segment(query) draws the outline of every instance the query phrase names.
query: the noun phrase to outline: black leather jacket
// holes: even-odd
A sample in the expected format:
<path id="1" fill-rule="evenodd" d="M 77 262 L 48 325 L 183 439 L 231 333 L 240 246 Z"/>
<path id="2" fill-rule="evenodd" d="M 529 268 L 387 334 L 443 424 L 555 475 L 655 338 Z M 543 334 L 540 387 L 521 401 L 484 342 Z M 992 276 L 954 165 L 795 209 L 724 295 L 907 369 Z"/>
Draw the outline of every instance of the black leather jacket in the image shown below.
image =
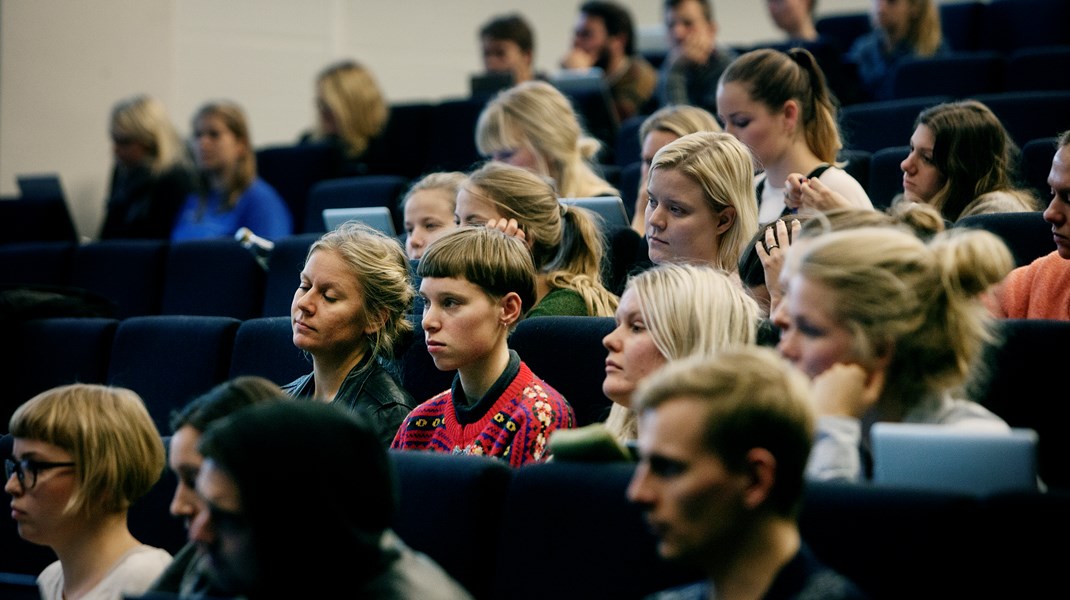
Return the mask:
<path id="1" fill-rule="evenodd" d="M 389 448 L 398 429 L 405 418 L 417 405 L 412 398 L 384 366 L 372 356 L 369 355 L 350 371 L 332 402 L 364 417 L 373 427 L 384 448 Z M 315 391 L 315 383 L 312 372 L 282 387 L 287 394 L 295 398 L 311 398 Z"/>

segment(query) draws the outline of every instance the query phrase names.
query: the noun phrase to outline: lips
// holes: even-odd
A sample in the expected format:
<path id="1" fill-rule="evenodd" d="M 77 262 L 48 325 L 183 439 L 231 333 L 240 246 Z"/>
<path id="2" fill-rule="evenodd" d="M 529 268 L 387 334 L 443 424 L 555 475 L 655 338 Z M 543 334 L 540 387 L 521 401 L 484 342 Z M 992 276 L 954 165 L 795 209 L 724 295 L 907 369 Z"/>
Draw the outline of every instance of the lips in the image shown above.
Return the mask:
<path id="1" fill-rule="evenodd" d="M 429 352 L 436 352 L 442 350 L 447 346 L 443 343 L 438 341 L 432 340 L 427 340 L 426 345 Z"/>
<path id="2" fill-rule="evenodd" d="M 607 359 L 605 362 L 605 370 L 608 374 L 611 370 L 616 371 L 620 371 L 621 369 L 620 365 L 611 360 Z"/>
<path id="3" fill-rule="evenodd" d="M 305 323 L 300 321 L 293 320 L 295 333 L 313 332 L 317 330 L 310 326 Z"/>

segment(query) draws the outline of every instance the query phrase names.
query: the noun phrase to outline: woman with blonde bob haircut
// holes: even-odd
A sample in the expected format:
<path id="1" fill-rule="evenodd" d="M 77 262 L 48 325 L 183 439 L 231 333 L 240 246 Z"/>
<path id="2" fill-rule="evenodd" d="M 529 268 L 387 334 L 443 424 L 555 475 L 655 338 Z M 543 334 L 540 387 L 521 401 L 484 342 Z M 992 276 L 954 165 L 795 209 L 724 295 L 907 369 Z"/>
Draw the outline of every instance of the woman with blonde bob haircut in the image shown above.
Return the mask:
<path id="1" fill-rule="evenodd" d="M 728 133 L 701 132 L 684 136 L 660 149 L 652 161 L 648 184 L 648 203 L 646 209 L 646 230 L 649 258 L 655 264 L 670 262 L 693 262 L 709 264 L 728 271 L 734 271 L 745 244 L 758 229 L 757 210 L 752 188 L 753 172 L 752 160 L 746 146 Z"/>
<path id="2" fill-rule="evenodd" d="M 832 232 L 810 239 L 788 253 L 781 278 L 786 295 L 773 314 L 773 322 L 782 330 L 778 351 L 814 380 L 814 394 L 821 432 L 807 471 L 813 479 L 862 479 L 862 450 L 867 444 L 869 425 L 879 421 L 941 424 L 968 428 L 1006 430 L 1007 424 L 980 405 L 961 398 L 960 389 L 978 366 L 983 346 L 993 339 L 992 322 L 980 296 L 1003 278 L 1014 264 L 1004 243 L 992 233 L 976 230 L 950 230 L 938 234 L 926 243 L 910 232 L 885 226 Z"/>
<path id="3" fill-rule="evenodd" d="M 632 411 L 632 397 L 640 383 L 668 362 L 691 356 L 711 356 L 731 346 L 755 344 L 760 313 L 758 305 L 731 277 L 713 267 L 685 264 L 656 266 L 629 279 L 616 314 L 616 328 L 602 340 L 608 352 L 603 392 L 613 401 L 605 426 L 622 442 L 637 438 L 636 414 Z"/>
<path id="4" fill-rule="evenodd" d="M 715 117 L 705 109 L 688 105 L 670 105 L 657 110 L 644 120 L 640 127 L 638 135 L 641 155 L 641 172 L 632 225 L 633 229 L 642 236 L 645 230 L 645 209 L 648 199 L 646 190 L 650 164 L 656 152 L 669 143 L 685 135 L 702 131 L 717 132 L 722 130 Z"/>
<path id="5" fill-rule="evenodd" d="M 294 345 L 312 357 L 313 371 L 284 386 L 284 391 L 292 397 L 307 398 L 340 406 L 363 416 L 373 426 L 385 447 L 389 445 L 402 420 L 417 405 L 391 372 L 390 360 L 395 357 L 414 327 L 406 317 L 416 295 L 409 274 L 409 262 L 398 240 L 358 222 L 348 222 L 325 234 L 310 247 L 291 306 L 291 320 Z"/>
<path id="6" fill-rule="evenodd" d="M 559 197 L 619 196 L 619 192 L 610 184 L 596 174 L 591 165 L 602 144 L 584 132 L 568 98 L 550 84 L 542 81 L 529 81 L 503 91 L 490 101 L 480 115 L 477 123 L 476 140 L 479 152 L 498 161 L 521 167 L 553 180 Z"/>
<path id="7" fill-rule="evenodd" d="M 561 204 L 547 181 L 524 169 L 490 161 L 471 174 L 458 192 L 456 209 L 460 225 L 485 225 L 499 228 L 524 240 L 531 251 L 537 272 L 538 294 L 535 305 L 526 313 L 528 317 L 554 315 L 611 316 L 619 299 L 605 288 L 601 279 L 601 264 L 604 250 L 601 235 L 593 215 L 585 209 Z"/>
<path id="8" fill-rule="evenodd" d="M 364 66 L 354 61 L 346 60 L 327 66 L 318 76 L 316 84 L 316 100 L 318 119 L 313 139 L 337 141 L 346 159 L 357 159 L 366 151 L 371 140 L 381 133 L 389 117 L 388 105 L 371 72 Z"/>
<path id="9" fill-rule="evenodd" d="M 160 477 L 166 461 L 161 438 L 140 397 L 131 390 L 96 385 L 74 384 L 45 391 L 18 407 L 9 422 L 14 444 L 7 462 L 5 491 L 12 496 L 12 512 L 22 538 L 52 548 L 59 558 L 39 575 L 38 584 L 43 598 L 83 597 L 112 598 L 143 593 L 172 560 L 166 551 L 141 544 L 129 531 L 126 514 L 132 503 L 148 492 Z"/>

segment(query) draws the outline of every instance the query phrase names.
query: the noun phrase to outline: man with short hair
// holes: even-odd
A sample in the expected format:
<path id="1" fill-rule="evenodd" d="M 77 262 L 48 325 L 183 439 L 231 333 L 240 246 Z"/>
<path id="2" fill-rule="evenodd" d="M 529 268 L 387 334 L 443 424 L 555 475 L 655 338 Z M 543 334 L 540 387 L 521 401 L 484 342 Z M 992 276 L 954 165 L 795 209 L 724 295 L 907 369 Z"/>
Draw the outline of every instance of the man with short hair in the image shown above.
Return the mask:
<path id="1" fill-rule="evenodd" d="M 1051 253 L 1013 271 L 1003 281 L 995 295 L 999 305 L 992 311 L 1003 318 L 1070 320 L 1070 131 L 1065 131 L 1058 138 L 1058 146 L 1047 180 L 1052 192 L 1052 198 L 1043 213 L 1044 220 L 1053 225 L 1051 229 L 1056 249 Z"/>
<path id="2" fill-rule="evenodd" d="M 596 67 L 602 70 L 612 96 L 618 119 L 623 120 L 640 113 L 653 96 L 657 81 L 657 72 L 646 60 L 637 54 L 635 47 L 635 33 L 632 17 L 625 8 L 613 2 L 594 0 L 581 4 L 579 15 L 574 32 L 572 48 L 562 61 L 561 66 L 566 69 L 584 70 Z"/>
<path id="3" fill-rule="evenodd" d="M 496 73 L 507 72 L 512 74 L 514 83 L 519 83 L 537 78 L 534 69 L 534 37 L 531 27 L 520 14 L 508 14 L 494 17 L 480 28 L 480 38 L 484 67 L 487 72 Z"/>
<path id="4" fill-rule="evenodd" d="M 696 357 L 672 362 L 643 382 L 634 401 L 640 416 L 638 445 L 640 461 L 627 492 L 630 500 L 641 505 L 659 542 L 658 551 L 663 558 L 696 567 L 705 573 L 708 580 L 656 594 L 657 600 L 710 599 L 799 599 L 846 600 L 866 597 L 853 583 L 819 562 L 802 540 L 796 520 L 804 489 L 804 471 L 813 441 L 815 419 L 808 399 L 809 387 L 806 377 L 767 348 L 753 346 L 725 351 L 713 358 Z"/>
<path id="5" fill-rule="evenodd" d="M 659 78 L 658 99 L 662 106 L 673 104 L 688 104 L 701 107 L 717 115 L 716 93 L 719 76 L 738 55 L 732 49 L 717 44 L 718 25 L 714 17 L 712 0 L 664 0 L 665 22 L 669 37 L 670 51 L 662 66 Z"/>

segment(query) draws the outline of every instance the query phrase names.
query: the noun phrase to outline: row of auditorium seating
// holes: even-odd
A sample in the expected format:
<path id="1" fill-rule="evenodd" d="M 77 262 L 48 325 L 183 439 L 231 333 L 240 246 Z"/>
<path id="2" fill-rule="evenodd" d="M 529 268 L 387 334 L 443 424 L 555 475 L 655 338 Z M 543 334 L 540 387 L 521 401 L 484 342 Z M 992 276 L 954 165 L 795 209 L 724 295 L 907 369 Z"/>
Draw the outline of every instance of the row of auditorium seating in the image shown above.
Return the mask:
<path id="1" fill-rule="evenodd" d="M 166 432 L 169 413 L 220 382 L 239 375 L 261 375 L 282 385 L 311 370 L 309 361 L 292 344 L 290 324 L 285 316 L 240 321 L 226 317 L 154 316 L 125 319 L 63 318 L 31 320 L 11 329 L 5 345 L 6 358 L 0 366 L 0 377 L 9 382 L 0 405 L 0 418 L 5 423 L 16 407 L 40 391 L 71 382 L 99 383 L 127 387 L 141 394 L 161 432 Z M 1053 401 L 1064 391 L 1050 374 L 1058 372 L 1062 349 L 1070 339 L 1070 322 L 1034 320 L 1006 320 L 999 325 L 1000 343 L 992 345 L 984 361 L 986 372 L 970 384 L 971 394 L 1014 426 L 1032 429 L 1038 433 L 1039 474 L 1049 488 L 1070 488 L 1070 404 Z M 509 342 L 530 367 L 571 402 L 580 425 L 605 419 L 610 403 L 602 392 L 605 352 L 601 341 L 614 327 L 614 319 L 606 317 L 543 317 L 521 321 Z M 402 384 L 418 402 L 449 387 L 453 374 L 436 370 L 418 331 L 400 350 L 396 367 Z"/>
<path id="2" fill-rule="evenodd" d="M 625 490 L 635 467 L 627 463 L 546 463 L 512 470 L 494 459 L 391 451 L 400 496 L 393 528 L 410 546 L 431 556 L 480 600 L 615 598 L 641 599 L 654 591 L 700 579 L 702 575 L 688 567 L 667 564 L 656 556 L 656 540 L 644 523 L 639 509 L 626 501 Z M 1006 493 L 980 497 L 956 493 L 843 484 L 809 484 L 799 518 L 803 538 L 823 561 L 851 578 L 873 598 L 1049 597 L 1062 583 L 1060 543 L 1070 534 L 1070 494 Z M 182 525 L 165 511 L 175 481 L 169 474 L 131 510 L 131 529 L 141 541 L 176 552 L 184 542 Z M 0 531 L 0 572 L 35 574 L 55 558 L 44 547 L 34 547 L 19 539 L 10 519 Z M 292 493 L 284 483 L 278 493 Z"/>

